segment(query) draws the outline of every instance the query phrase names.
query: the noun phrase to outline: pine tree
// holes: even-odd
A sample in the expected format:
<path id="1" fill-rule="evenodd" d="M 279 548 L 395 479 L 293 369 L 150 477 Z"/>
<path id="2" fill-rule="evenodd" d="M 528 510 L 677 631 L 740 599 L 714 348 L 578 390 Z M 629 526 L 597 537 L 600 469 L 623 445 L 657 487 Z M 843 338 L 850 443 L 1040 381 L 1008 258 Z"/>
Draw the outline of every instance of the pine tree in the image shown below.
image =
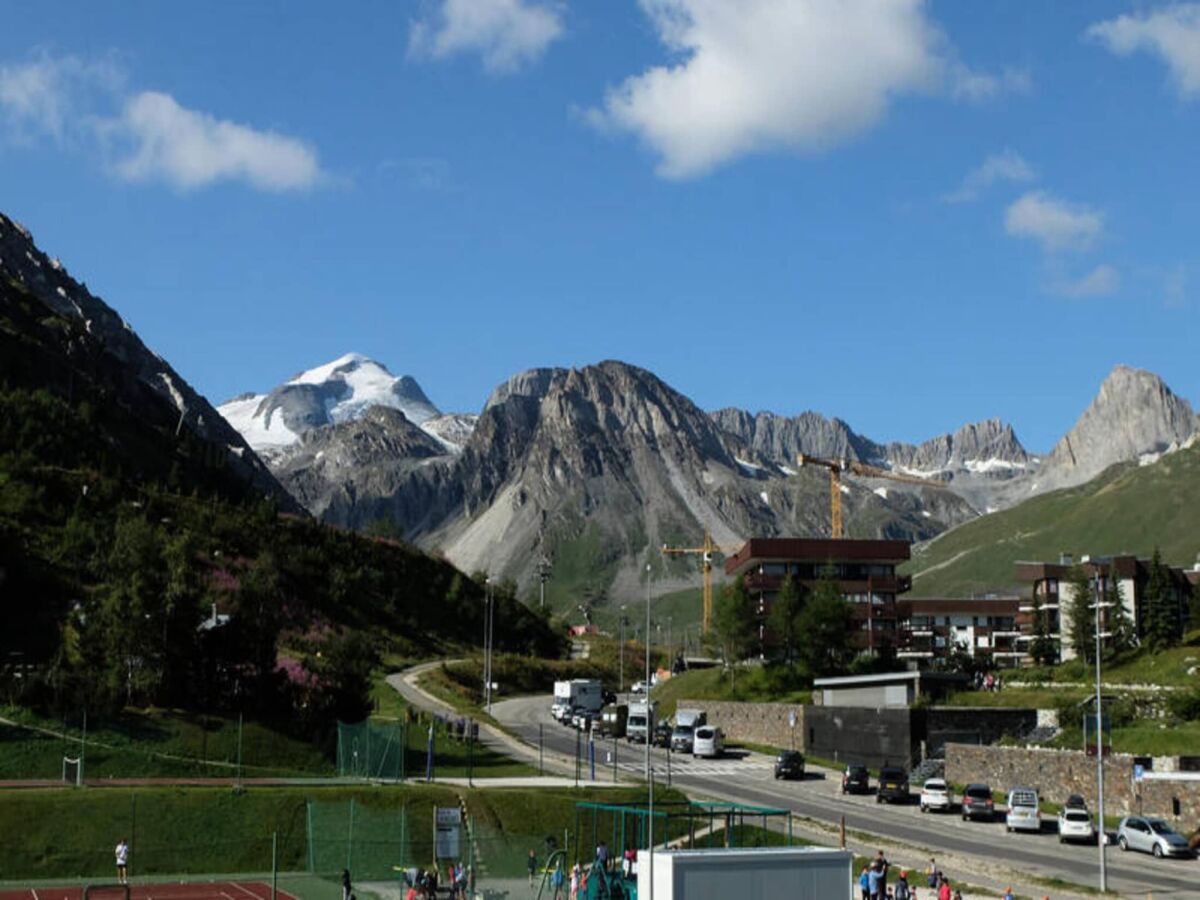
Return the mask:
<path id="1" fill-rule="evenodd" d="M 1087 662 L 1095 661 L 1094 644 L 1095 637 L 1092 581 L 1082 567 L 1076 566 L 1069 571 L 1067 580 L 1072 594 L 1068 609 L 1070 639 L 1077 656 Z"/>
<path id="2" fill-rule="evenodd" d="M 717 599 L 714 611 L 714 626 L 726 663 L 730 670 L 731 684 L 735 682 L 736 664 L 745 658 L 752 650 L 757 634 L 754 602 L 747 589 L 743 578 L 739 576 L 733 583 L 726 585 Z"/>
<path id="3" fill-rule="evenodd" d="M 799 655 L 809 674 L 815 677 L 842 672 L 856 653 L 851 641 L 853 634 L 852 610 L 843 597 L 832 571 L 827 568 L 822 574 L 820 580 L 806 601 L 800 614 L 798 627 L 801 638 Z"/>
<path id="4" fill-rule="evenodd" d="M 1049 634 L 1046 613 L 1036 592 L 1033 596 L 1032 607 L 1032 619 L 1033 637 L 1029 648 L 1029 652 L 1035 664 L 1048 665 L 1054 664 L 1057 655 L 1055 651 L 1054 643 Z"/>
<path id="5" fill-rule="evenodd" d="M 1124 604 L 1123 590 L 1114 566 L 1110 566 L 1105 593 L 1105 601 L 1108 606 L 1108 630 L 1111 636 L 1110 645 L 1115 654 L 1133 649 L 1137 644 L 1136 630 Z"/>
<path id="6" fill-rule="evenodd" d="M 1160 552 L 1156 546 L 1150 565 L 1149 577 L 1143 600 L 1146 610 L 1144 633 L 1144 643 L 1153 650 L 1158 651 L 1174 646 L 1179 640 L 1178 617 L 1174 614 L 1166 571 L 1161 561 Z"/>
<path id="7" fill-rule="evenodd" d="M 796 654 L 796 645 L 798 633 L 798 621 L 803 605 L 801 594 L 798 585 L 789 573 L 784 578 L 770 612 L 767 625 L 783 645 L 784 659 L 789 667 L 794 665 Z"/>

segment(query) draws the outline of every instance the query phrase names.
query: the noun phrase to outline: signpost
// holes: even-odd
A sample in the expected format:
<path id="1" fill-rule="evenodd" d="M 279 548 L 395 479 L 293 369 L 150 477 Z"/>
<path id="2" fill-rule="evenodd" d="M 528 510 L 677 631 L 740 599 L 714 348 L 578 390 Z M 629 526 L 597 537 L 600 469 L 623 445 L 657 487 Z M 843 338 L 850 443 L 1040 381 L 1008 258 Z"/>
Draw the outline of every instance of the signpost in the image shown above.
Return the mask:
<path id="1" fill-rule="evenodd" d="M 460 807 L 435 807 L 434 814 L 434 826 L 435 860 L 444 859 L 460 859 L 462 811 Z"/>

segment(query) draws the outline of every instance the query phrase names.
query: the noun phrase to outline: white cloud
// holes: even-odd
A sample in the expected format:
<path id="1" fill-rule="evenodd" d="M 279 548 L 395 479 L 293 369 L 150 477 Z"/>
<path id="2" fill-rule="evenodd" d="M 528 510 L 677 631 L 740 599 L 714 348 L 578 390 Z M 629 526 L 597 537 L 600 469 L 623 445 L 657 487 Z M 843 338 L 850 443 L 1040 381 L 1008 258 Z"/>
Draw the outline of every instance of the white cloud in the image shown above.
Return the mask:
<path id="1" fill-rule="evenodd" d="M 960 64 L 956 64 L 951 71 L 951 93 L 955 98 L 976 102 L 992 99 L 1004 93 L 1028 93 L 1032 87 L 1032 76 L 1028 69 L 1007 67 L 998 75 L 975 72 Z"/>
<path id="2" fill-rule="evenodd" d="M 479 52 L 486 70 L 496 73 L 510 72 L 538 59 L 549 45 L 563 33 L 563 26 L 559 6 L 532 0 L 442 0 L 439 9 L 432 17 L 414 22 L 410 30 L 409 51 L 414 56 L 441 59 L 463 52 Z"/>
<path id="3" fill-rule="evenodd" d="M 169 94 L 148 91 L 129 98 L 119 117 L 106 123 L 106 134 L 131 147 L 112 167 L 122 178 L 133 181 L 161 180 L 181 189 L 192 189 L 227 180 L 241 180 L 259 189 L 278 191 L 312 188 L 322 176 L 315 152 L 302 141 L 270 131 L 261 131 L 183 107 Z"/>
<path id="4" fill-rule="evenodd" d="M 0 118 L 3 122 L 6 137 L 23 142 L 46 136 L 58 142 L 66 141 L 79 126 L 79 108 L 94 102 L 94 94 L 109 94 L 117 89 L 122 80 L 119 70 L 110 62 L 86 63 L 75 57 L 69 56 L 58 58 L 43 53 L 27 62 L 0 65 Z"/>
<path id="5" fill-rule="evenodd" d="M 1086 32 L 1086 36 L 1105 44 L 1111 52 L 1124 57 L 1141 50 L 1157 54 L 1167 65 L 1182 97 L 1200 96 L 1200 3 L 1181 3 L 1154 11 L 1121 16 L 1092 25 Z"/>
<path id="6" fill-rule="evenodd" d="M 1052 286 L 1051 291 L 1062 296 L 1081 298 L 1107 296 L 1116 292 L 1120 286 L 1120 276 L 1118 271 L 1112 266 L 1108 264 L 1100 264 L 1087 274 L 1075 280 L 1062 281 Z"/>
<path id="7" fill-rule="evenodd" d="M 241 181 L 260 189 L 276 191 L 307 189 L 325 179 L 313 148 L 296 138 L 228 121 L 183 106 L 167 93 L 148 91 L 128 95 L 123 71 L 112 62 L 86 62 L 70 56 L 57 58 L 45 54 L 26 63 L 0 65 L 0 128 L 8 137 L 28 143 L 39 138 L 100 152 L 115 161 L 109 166 L 112 173 L 129 181 L 163 181 L 181 189 L 199 188 L 219 181 Z"/>
<path id="8" fill-rule="evenodd" d="M 742 155 L 781 148 L 812 153 L 846 141 L 877 123 L 897 95 L 936 91 L 976 98 L 1001 89 L 954 60 L 952 51 L 921 0 L 843 0 L 834 4 L 823 0 L 639 0 L 675 62 L 647 69 L 608 91 L 601 106 L 587 111 L 586 119 L 597 128 L 633 132 L 660 157 L 658 173 L 669 178 L 695 177 Z"/>
<path id="9" fill-rule="evenodd" d="M 1005 217 L 1005 228 L 1009 235 L 1037 240 L 1047 252 L 1072 249 L 1081 250 L 1089 248 L 1103 231 L 1104 218 L 1102 213 L 1085 206 L 1062 201 L 1042 191 L 1033 191 L 1024 195 L 1008 207 Z"/>
<path id="10" fill-rule="evenodd" d="M 1011 149 L 1005 149 L 1002 153 L 989 155 L 982 164 L 967 173 L 958 189 L 944 196 L 943 200 L 948 203 L 961 203 L 976 200 L 980 193 L 993 184 L 1000 181 L 1023 183 L 1034 180 L 1036 176 L 1034 171 L 1020 155 Z"/>

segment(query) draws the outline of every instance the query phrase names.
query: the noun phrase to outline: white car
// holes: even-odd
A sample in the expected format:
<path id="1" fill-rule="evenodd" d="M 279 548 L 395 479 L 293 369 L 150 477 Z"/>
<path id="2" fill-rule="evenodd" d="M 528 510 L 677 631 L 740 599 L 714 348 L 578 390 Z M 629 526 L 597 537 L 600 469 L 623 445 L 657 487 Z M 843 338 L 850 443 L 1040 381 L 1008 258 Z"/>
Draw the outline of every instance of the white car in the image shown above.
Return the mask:
<path id="1" fill-rule="evenodd" d="M 630 689 L 630 693 L 635 694 L 646 694 L 646 682 L 639 680 L 632 685 Z"/>
<path id="2" fill-rule="evenodd" d="M 723 736 L 719 728 L 705 724 L 695 730 L 693 738 L 693 756 L 699 758 L 719 758 L 723 753 L 724 747 Z"/>
<path id="3" fill-rule="evenodd" d="M 1058 816 L 1058 824 L 1059 842 L 1073 841 L 1092 842 L 1096 840 L 1097 834 L 1090 815 L 1086 809 L 1074 807 L 1069 807 L 1062 810 Z"/>
<path id="4" fill-rule="evenodd" d="M 1005 821 L 1007 830 L 1011 832 L 1017 830 L 1040 832 L 1041 826 L 1040 807 L 1038 793 L 1036 789 L 1029 787 L 1015 787 L 1008 793 L 1008 810 Z"/>
<path id="5" fill-rule="evenodd" d="M 941 779 L 929 779 L 924 782 L 919 799 L 919 806 L 922 813 L 932 810 L 947 812 L 951 809 L 953 804 L 952 793 L 946 782 Z"/>

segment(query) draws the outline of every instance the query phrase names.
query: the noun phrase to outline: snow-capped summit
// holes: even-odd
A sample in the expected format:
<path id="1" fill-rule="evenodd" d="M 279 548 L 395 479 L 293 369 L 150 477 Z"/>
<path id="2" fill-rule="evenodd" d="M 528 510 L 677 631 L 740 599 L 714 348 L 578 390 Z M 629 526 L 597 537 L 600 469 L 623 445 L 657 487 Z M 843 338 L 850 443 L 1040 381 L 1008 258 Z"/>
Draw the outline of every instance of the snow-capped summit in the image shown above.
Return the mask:
<path id="1" fill-rule="evenodd" d="M 331 362 L 303 372 L 266 394 L 244 394 L 220 406 L 219 411 L 245 438 L 256 451 L 285 447 L 295 443 L 304 432 L 314 428 L 361 418 L 374 405 L 400 410 L 409 421 L 419 425 L 441 414 L 411 376 L 394 377 L 384 365 L 358 353 L 348 353 Z"/>

